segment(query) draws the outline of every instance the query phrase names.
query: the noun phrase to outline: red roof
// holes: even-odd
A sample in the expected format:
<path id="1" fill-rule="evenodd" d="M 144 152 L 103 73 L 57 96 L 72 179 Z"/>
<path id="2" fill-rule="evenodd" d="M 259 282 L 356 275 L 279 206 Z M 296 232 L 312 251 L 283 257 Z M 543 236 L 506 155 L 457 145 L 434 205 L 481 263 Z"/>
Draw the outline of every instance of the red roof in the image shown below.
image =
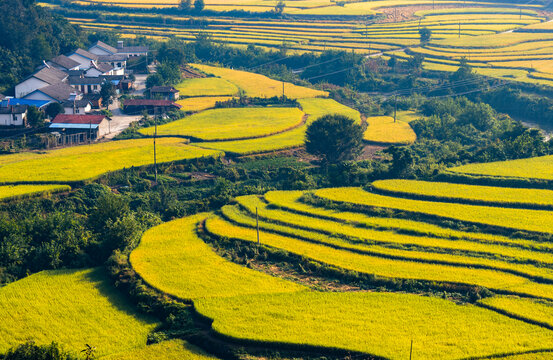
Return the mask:
<path id="1" fill-rule="evenodd" d="M 100 124 L 106 117 L 103 115 L 78 115 L 62 114 L 58 114 L 52 121 L 52 123 L 76 124 Z"/>
<path id="2" fill-rule="evenodd" d="M 165 100 L 145 99 L 129 99 L 124 101 L 124 106 L 161 106 L 159 107 L 168 106 L 173 106 L 181 109 L 181 105 L 175 103 L 169 100 Z"/>

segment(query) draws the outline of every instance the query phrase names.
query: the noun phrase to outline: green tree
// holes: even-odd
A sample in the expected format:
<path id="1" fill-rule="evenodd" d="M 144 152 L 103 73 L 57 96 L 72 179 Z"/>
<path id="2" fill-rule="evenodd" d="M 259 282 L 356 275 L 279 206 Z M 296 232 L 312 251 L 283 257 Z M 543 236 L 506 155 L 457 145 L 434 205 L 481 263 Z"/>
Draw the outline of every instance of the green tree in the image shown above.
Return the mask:
<path id="1" fill-rule="evenodd" d="M 53 102 L 46 107 L 45 112 L 48 117 L 52 119 L 56 117 L 57 115 L 61 113 L 62 114 L 64 113 L 64 109 L 62 105 L 60 103 L 54 102 Z"/>
<path id="2" fill-rule="evenodd" d="M 343 161 L 354 159 L 361 152 L 362 148 L 363 131 L 362 127 L 349 117 L 338 114 L 328 114 L 316 120 L 307 128 L 305 145 L 308 152 L 314 155 L 322 157 L 325 163 L 337 163 Z"/>
<path id="3" fill-rule="evenodd" d="M 195 10 L 199 12 L 203 10 L 205 6 L 204 0 L 195 0 L 194 5 Z"/>
<path id="4" fill-rule="evenodd" d="M 167 85 L 174 85 L 178 84 L 181 80 L 181 73 L 180 69 L 178 65 L 173 63 L 161 63 L 157 68 L 157 74 L 161 75 L 162 84 Z"/>
<path id="5" fill-rule="evenodd" d="M 6 354 L 0 357 L 4 360 L 77 360 L 77 358 L 72 356 L 61 349 L 57 343 L 53 342 L 49 345 L 37 345 L 33 342 L 27 342 L 9 350 Z"/>
<path id="6" fill-rule="evenodd" d="M 161 75 L 157 73 L 155 73 L 150 75 L 149 75 L 146 80 L 146 88 L 150 88 L 154 86 L 158 86 L 163 85 L 163 79 Z"/>
<path id="7" fill-rule="evenodd" d="M 278 14 L 282 14 L 286 5 L 285 4 L 283 0 L 280 0 L 276 5 L 274 11 L 274 12 Z"/>
<path id="8" fill-rule="evenodd" d="M 419 29 L 419 32 L 421 44 L 425 44 L 430 41 L 431 37 L 431 31 L 430 29 L 426 27 L 423 27 Z"/>
<path id="9" fill-rule="evenodd" d="M 102 100 L 102 104 L 105 105 L 106 109 L 113 103 L 114 99 L 117 95 L 115 87 L 112 82 L 106 80 L 106 81 L 103 82 L 101 87 L 100 94 Z"/>
<path id="10" fill-rule="evenodd" d="M 44 112 L 40 111 L 37 107 L 31 105 L 28 109 L 27 114 L 27 121 L 30 126 L 34 128 L 42 127 L 44 124 L 45 116 Z"/>
<path id="11" fill-rule="evenodd" d="M 187 12 L 191 10 L 192 5 L 191 0 L 181 0 L 179 4 L 179 9 L 184 12 Z"/>

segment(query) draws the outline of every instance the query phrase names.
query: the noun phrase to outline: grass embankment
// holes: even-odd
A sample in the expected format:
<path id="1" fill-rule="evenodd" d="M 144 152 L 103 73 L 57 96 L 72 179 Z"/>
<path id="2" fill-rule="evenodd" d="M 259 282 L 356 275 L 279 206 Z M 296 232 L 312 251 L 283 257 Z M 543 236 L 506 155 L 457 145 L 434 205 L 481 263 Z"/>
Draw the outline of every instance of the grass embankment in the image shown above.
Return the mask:
<path id="1" fill-rule="evenodd" d="M 499 296 L 480 300 L 480 303 L 486 306 L 517 317 L 528 319 L 537 323 L 543 324 L 553 330 L 553 302 L 546 301 L 527 298 L 523 298 L 511 296 Z"/>
<path id="2" fill-rule="evenodd" d="M 0 353 L 25 341 L 33 340 L 40 344 L 45 344 L 56 341 L 69 351 L 77 354 L 87 343 L 97 348 L 96 356 L 101 356 L 142 347 L 146 345 L 147 335 L 157 324 L 155 320 L 140 314 L 121 295 L 111 284 L 103 269 L 44 271 L 7 285 L 0 290 Z"/>
<path id="3" fill-rule="evenodd" d="M 157 127 L 157 134 L 163 136 L 187 136 L 208 141 L 218 141 L 232 139 L 244 139 L 261 137 L 283 132 L 292 129 L 301 125 L 303 121 L 303 114 L 298 108 L 274 107 L 254 107 L 250 108 L 226 108 L 209 110 L 175 121 Z M 142 134 L 153 135 L 154 127 L 139 130 Z"/>
<path id="4" fill-rule="evenodd" d="M 303 290 L 301 286 L 275 278 L 230 262 L 220 257 L 196 235 L 197 224 L 209 216 L 206 214 L 199 214 L 160 225 L 150 230 L 145 233 L 139 246 L 131 253 L 130 260 L 133 267 L 145 281 L 159 290 L 186 300 L 213 297 L 225 297 L 252 294 L 286 292 Z"/>
<path id="5" fill-rule="evenodd" d="M 384 144 L 410 144 L 416 141 L 416 135 L 407 122 L 398 119 L 394 121 L 393 117 L 387 116 L 376 116 L 367 118 L 368 126 L 364 133 L 363 139 L 371 143 Z"/>
<path id="6" fill-rule="evenodd" d="M 48 151 L 44 153 L 27 152 L 11 155 L 0 156 L 0 183 L 35 182 L 51 182 L 68 183 L 92 179 L 106 173 L 130 167 L 148 165 L 153 163 L 153 143 L 151 139 L 141 139 L 137 140 L 124 140 L 72 147 L 56 150 Z M 188 145 L 182 139 L 174 138 L 163 138 L 157 140 L 157 162 L 161 163 L 208 156 L 216 156 L 219 152 L 199 148 Z"/>
<path id="7" fill-rule="evenodd" d="M 553 208 L 553 191 L 548 190 L 499 187 L 457 184 L 441 182 L 434 182 L 407 180 L 383 180 L 373 182 L 371 186 L 375 190 L 380 193 L 416 198 L 420 198 L 441 201 L 464 203 L 479 203 L 493 205 L 499 205 L 507 207 L 525 207 L 529 208 L 540 207 L 544 207 Z"/>

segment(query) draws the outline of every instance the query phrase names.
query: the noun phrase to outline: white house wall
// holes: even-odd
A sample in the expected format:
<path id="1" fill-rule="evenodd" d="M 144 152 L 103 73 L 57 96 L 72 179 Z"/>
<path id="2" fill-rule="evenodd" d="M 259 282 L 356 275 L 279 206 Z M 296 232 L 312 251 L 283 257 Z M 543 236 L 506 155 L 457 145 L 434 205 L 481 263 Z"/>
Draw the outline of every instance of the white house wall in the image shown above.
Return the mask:
<path id="1" fill-rule="evenodd" d="M 109 124 L 107 119 L 105 119 L 99 124 L 98 131 L 98 138 L 101 138 L 108 134 L 109 134 Z"/>
<path id="2" fill-rule="evenodd" d="M 32 77 L 28 79 L 15 86 L 15 97 L 17 98 L 21 98 L 30 93 L 38 89 L 48 86 L 49 84 L 45 82 L 34 77 Z"/>
<path id="3" fill-rule="evenodd" d="M 24 124 L 25 114 L 0 114 L 0 125 L 3 126 L 23 126 Z"/>

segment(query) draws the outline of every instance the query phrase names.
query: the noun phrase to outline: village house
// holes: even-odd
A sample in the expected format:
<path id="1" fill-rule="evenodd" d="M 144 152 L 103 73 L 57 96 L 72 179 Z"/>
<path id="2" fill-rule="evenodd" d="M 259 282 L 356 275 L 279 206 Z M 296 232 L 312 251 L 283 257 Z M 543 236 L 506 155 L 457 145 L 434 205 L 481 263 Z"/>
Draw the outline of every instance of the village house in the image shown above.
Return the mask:
<path id="1" fill-rule="evenodd" d="M 8 97 L 1 100 L 0 101 L 0 107 L 6 107 L 9 105 L 17 105 L 32 106 L 37 107 L 37 108 L 42 110 L 43 109 L 53 101 L 42 100 L 20 99 L 18 98 Z"/>
<path id="2" fill-rule="evenodd" d="M 15 98 L 22 98 L 38 89 L 57 84 L 64 82 L 69 76 L 64 72 L 55 68 L 47 66 L 37 71 L 29 76 L 20 83 L 15 86 Z"/>
<path id="3" fill-rule="evenodd" d="M 109 118 L 103 115 L 59 114 L 52 121 L 49 127 L 50 131 L 54 133 L 58 138 L 58 145 L 72 145 L 85 143 L 89 141 L 94 141 L 103 137 L 110 132 Z"/>
<path id="4" fill-rule="evenodd" d="M 28 105 L 9 105 L 5 107 L 0 107 L 0 126 L 19 127 L 25 127 L 27 124 L 27 113 Z"/>
<path id="5" fill-rule="evenodd" d="M 117 54 L 117 49 L 101 41 L 98 41 L 92 45 L 88 50 L 89 52 L 100 56 L 101 55 L 112 55 Z"/>
<path id="6" fill-rule="evenodd" d="M 59 83 L 57 84 L 48 86 L 34 91 L 28 95 L 24 96 L 24 99 L 40 100 L 55 101 L 61 103 L 73 98 L 80 99 L 83 97 L 80 91 L 76 91 L 73 87 L 65 83 Z"/>
<path id="7" fill-rule="evenodd" d="M 125 113 L 132 115 L 137 115 L 142 113 L 146 111 L 150 114 L 160 114 L 165 113 L 176 110 L 179 110 L 182 106 L 171 101 L 167 100 L 143 99 L 129 99 L 125 100 L 123 104 Z"/>
<path id="8" fill-rule="evenodd" d="M 127 63 L 127 56 L 122 54 L 115 54 L 113 55 L 100 55 L 98 56 L 99 60 L 97 60 L 101 63 L 105 63 L 109 64 L 115 69 L 126 69 Z"/>
<path id="9" fill-rule="evenodd" d="M 79 63 L 72 59 L 64 55 L 60 55 L 48 61 L 47 60 L 46 64 L 51 67 L 53 67 L 59 70 L 66 72 L 79 69 L 80 63 Z"/>
<path id="10" fill-rule="evenodd" d="M 144 46 L 129 46 L 125 47 L 123 41 L 118 41 L 117 48 L 111 46 L 100 41 L 98 41 L 89 48 L 89 52 L 98 55 L 116 55 L 114 54 L 125 55 L 126 57 L 147 56 L 149 51 L 148 47 Z"/>
<path id="11" fill-rule="evenodd" d="M 64 113 L 67 114 L 84 114 L 88 113 L 92 111 L 92 105 L 91 101 L 85 99 L 75 100 L 77 99 L 70 101 L 72 100 L 65 101 L 62 105 L 64 109 Z"/>
<path id="12" fill-rule="evenodd" d="M 70 76 L 68 82 L 70 86 L 84 94 L 93 93 L 99 93 L 101 89 L 102 84 L 104 80 L 99 77 L 84 77 Z"/>
<path id="13" fill-rule="evenodd" d="M 79 69 L 88 70 L 90 67 L 91 62 L 98 62 L 99 58 L 98 59 L 98 55 L 91 53 L 85 50 L 79 48 L 72 53 L 67 56 L 80 64 Z"/>
<path id="14" fill-rule="evenodd" d="M 147 90 L 147 91 L 151 99 L 162 99 L 166 100 L 175 101 L 179 99 L 180 95 L 179 91 L 174 88 L 175 87 L 167 86 L 154 86 Z"/>
<path id="15" fill-rule="evenodd" d="M 82 96 L 82 100 L 85 100 L 90 102 L 93 109 L 100 109 L 102 106 L 102 99 L 99 93 L 89 93 L 87 94 L 83 94 Z"/>

